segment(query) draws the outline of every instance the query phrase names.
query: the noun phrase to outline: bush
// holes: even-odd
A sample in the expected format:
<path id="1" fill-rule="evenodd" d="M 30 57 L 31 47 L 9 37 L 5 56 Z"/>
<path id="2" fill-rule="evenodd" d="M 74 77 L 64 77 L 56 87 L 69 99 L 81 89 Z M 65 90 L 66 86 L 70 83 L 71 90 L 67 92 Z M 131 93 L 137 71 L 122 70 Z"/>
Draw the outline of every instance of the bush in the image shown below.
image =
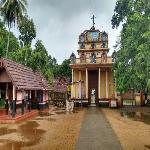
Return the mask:
<path id="1" fill-rule="evenodd" d="M 0 108 L 5 108 L 5 99 L 4 98 L 0 98 Z"/>

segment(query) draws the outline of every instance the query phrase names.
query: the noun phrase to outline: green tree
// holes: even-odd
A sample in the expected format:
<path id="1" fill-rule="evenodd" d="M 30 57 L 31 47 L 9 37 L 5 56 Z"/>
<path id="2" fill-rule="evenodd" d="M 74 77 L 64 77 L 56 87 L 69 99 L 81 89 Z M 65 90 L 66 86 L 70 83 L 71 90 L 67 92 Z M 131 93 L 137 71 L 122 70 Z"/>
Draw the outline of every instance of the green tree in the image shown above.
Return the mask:
<path id="1" fill-rule="evenodd" d="M 12 32 L 8 33 L 8 32 L 5 27 L 3 22 L 0 20 L 0 54 L 3 58 L 6 54 L 6 51 L 7 39 L 9 33 L 10 35 L 10 45 L 9 43 L 10 50 L 8 54 L 8 56 L 12 56 L 10 55 L 19 48 L 19 44 L 17 39 L 13 34 Z"/>
<path id="2" fill-rule="evenodd" d="M 19 39 L 21 43 L 22 46 L 29 46 L 30 48 L 32 41 L 32 40 L 36 38 L 36 30 L 33 20 L 28 18 L 29 17 L 25 16 L 22 18 L 22 20 L 19 26 L 19 33 L 20 31 Z"/>
<path id="3" fill-rule="evenodd" d="M 38 40 L 35 45 L 35 50 L 33 52 L 33 57 L 34 63 L 33 61 L 34 64 L 33 69 L 35 70 L 40 69 L 41 71 L 46 64 L 47 64 L 48 58 L 48 54 L 46 49 L 42 43 L 42 41 L 40 40 Z"/>
<path id="4" fill-rule="evenodd" d="M 7 58 L 9 46 L 10 38 L 10 28 L 13 26 L 11 25 L 20 24 L 22 17 L 26 12 L 27 1 L 25 0 L 1 0 L 0 3 L 0 13 L 3 18 L 4 22 L 7 23 L 9 30 L 8 39 L 6 53 L 6 58 Z"/>
<path id="5" fill-rule="evenodd" d="M 112 18 L 112 26 L 113 28 L 118 27 L 121 23 L 123 26 L 120 37 L 120 41 L 118 45 L 118 51 L 116 56 L 115 73 L 117 81 L 117 87 L 120 92 L 126 91 L 129 88 L 133 88 L 138 91 L 145 90 L 148 80 L 150 77 L 150 16 L 150 1 L 148 0 L 118 0 L 115 7 L 114 14 Z"/>
<path id="6" fill-rule="evenodd" d="M 42 43 L 42 41 L 38 40 L 35 45 L 35 48 L 33 52 L 32 53 L 31 60 L 30 58 L 30 63 L 29 63 L 31 68 L 36 71 L 36 70 L 40 70 L 45 76 L 48 80 L 50 82 L 52 81 L 53 77 L 53 71 L 51 67 L 50 66 L 49 60 L 48 53 L 46 49 Z"/>
<path id="7" fill-rule="evenodd" d="M 62 63 L 61 65 L 56 65 L 54 71 L 54 76 L 57 77 L 62 77 L 62 76 L 67 78 L 71 78 L 71 69 L 69 65 L 70 63 L 70 59 L 65 59 Z"/>
<path id="8" fill-rule="evenodd" d="M 30 19 L 26 16 L 25 16 L 21 18 L 23 19 L 22 20 L 20 24 L 19 25 L 19 29 L 20 33 L 19 37 L 21 48 L 17 50 L 16 54 L 14 56 L 13 54 L 13 59 L 14 59 L 23 64 L 28 66 L 31 64 L 29 63 L 31 59 L 32 49 L 30 48 L 31 46 L 32 40 L 35 39 L 36 35 L 36 31 L 34 23 L 32 19 Z"/>
<path id="9" fill-rule="evenodd" d="M 15 61 L 24 65 L 31 67 L 32 66 L 31 61 L 32 57 L 31 59 L 32 55 L 32 49 L 30 47 L 24 46 L 26 47 L 21 47 L 16 50 L 16 51 L 11 54 L 11 58 Z"/>

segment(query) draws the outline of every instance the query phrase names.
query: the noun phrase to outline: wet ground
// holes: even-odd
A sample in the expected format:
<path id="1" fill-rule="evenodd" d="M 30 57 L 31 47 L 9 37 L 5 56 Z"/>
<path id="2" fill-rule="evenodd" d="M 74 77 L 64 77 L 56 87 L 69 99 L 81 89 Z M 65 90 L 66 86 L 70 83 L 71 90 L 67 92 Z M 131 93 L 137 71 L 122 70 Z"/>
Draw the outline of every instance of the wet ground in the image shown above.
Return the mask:
<path id="1" fill-rule="evenodd" d="M 21 123 L 9 125 L 10 124 L 4 125 L 0 125 L 0 150 L 14 150 L 27 149 L 27 150 L 31 148 L 32 149 L 42 149 L 40 148 L 36 148 L 37 145 L 43 142 L 43 141 L 46 137 L 51 136 L 49 132 L 51 132 L 54 130 L 54 126 L 58 124 L 60 126 L 59 122 L 64 120 L 62 118 L 66 116 L 66 112 L 64 108 L 56 108 L 55 111 L 49 112 L 39 112 L 39 116 L 30 120 L 31 121 L 25 121 Z M 42 148 L 44 149 L 42 150 L 48 149 L 49 149 L 46 145 L 47 143 L 45 142 L 45 146 L 48 148 Z M 74 112 L 78 113 L 78 109 Z M 50 131 L 50 127 L 51 129 L 52 131 Z M 68 118 L 63 118 L 66 119 Z"/>
<path id="2" fill-rule="evenodd" d="M 12 133 L 19 134 L 21 135 L 21 139 L 20 140 L 22 141 L 16 141 L 12 139 L 13 140 L 7 139 L 2 139 L 1 137 L 0 142 L 0 149 L 9 150 L 20 150 L 21 147 L 30 146 L 34 145 L 38 143 L 42 137 L 42 136 L 45 132 L 44 130 L 38 129 L 39 125 L 36 121 L 29 121 L 24 124 L 20 125 L 17 129 L 1 128 L 0 129 L 0 136 L 8 135 Z"/>
<path id="3" fill-rule="evenodd" d="M 53 150 L 58 149 L 65 150 L 71 150 L 75 149 L 75 145 L 77 141 L 78 136 L 82 121 L 84 117 L 84 113 L 86 109 L 76 108 L 73 113 L 66 113 L 65 108 L 57 108 L 53 111 L 48 112 L 40 112 L 38 116 L 30 120 L 26 121 L 16 124 L 9 124 L 5 125 L 0 123 L 0 150 L 22 150 L 20 149 L 27 150 Z M 103 111 L 109 121 L 121 143 L 124 149 L 150 149 L 150 138 L 149 140 L 150 134 L 150 108 L 146 107 L 128 107 L 120 109 L 106 109 Z"/>
<path id="4" fill-rule="evenodd" d="M 150 107 L 135 107 L 131 106 L 133 107 L 127 107 L 119 109 L 103 109 L 103 111 L 111 126 L 115 132 L 124 150 L 149 150 L 150 148 Z"/>
<path id="5" fill-rule="evenodd" d="M 135 121 L 140 121 L 146 124 L 149 124 L 150 126 L 150 107 L 126 107 L 121 109 L 120 108 L 120 113 L 122 117 L 131 119 Z"/>

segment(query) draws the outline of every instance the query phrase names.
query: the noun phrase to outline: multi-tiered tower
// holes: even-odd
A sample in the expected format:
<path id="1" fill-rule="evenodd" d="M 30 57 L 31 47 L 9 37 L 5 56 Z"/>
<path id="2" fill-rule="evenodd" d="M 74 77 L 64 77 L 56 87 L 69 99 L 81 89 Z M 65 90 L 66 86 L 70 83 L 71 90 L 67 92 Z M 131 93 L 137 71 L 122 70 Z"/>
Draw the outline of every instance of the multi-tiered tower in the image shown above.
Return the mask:
<path id="1" fill-rule="evenodd" d="M 107 55 L 109 51 L 108 44 L 108 34 L 104 31 L 102 31 L 102 32 L 94 27 L 94 22 L 93 20 L 93 25 L 91 29 L 90 30 L 86 30 L 82 33 L 81 34 L 80 33 L 78 45 L 79 43 L 79 48 L 77 51 L 79 56 L 77 59 L 74 53 L 71 54 L 70 59 L 71 61 L 70 66 L 72 69 L 72 80 L 71 95 L 72 99 L 79 100 L 81 99 L 90 103 L 93 102 L 108 101 L 113 95 L 115 90 L 114 87 L 113 77 L 112 66 L 113 66 L 112 57 Z M 92 100 L 95 99 L 94 101 Z"/>

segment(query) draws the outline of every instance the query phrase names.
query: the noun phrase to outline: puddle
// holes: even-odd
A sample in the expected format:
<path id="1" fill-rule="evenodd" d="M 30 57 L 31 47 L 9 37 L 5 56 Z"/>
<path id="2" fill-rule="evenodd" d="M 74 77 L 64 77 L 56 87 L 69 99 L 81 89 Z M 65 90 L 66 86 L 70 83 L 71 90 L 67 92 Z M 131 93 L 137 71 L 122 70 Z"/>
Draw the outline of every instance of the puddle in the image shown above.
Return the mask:
<path id="1" fill-rule="evenodd" d="M 146 148 L 150 149 L 150 145 L 145 145 Z"/>
<path id="2" fill-rule="evenodd" d="M 34 120 L 44 120 L 54 122 L 57 120 L 54 118 L 49 118 L 43 117 L 41 118 L 37 118 Z"/>
<path id="3" fill-rule="evenodd" d="M 55 113 L 59 115 L 60 114 L 66 114 L 66 111 L 56 111 Z"/>
<path id="4" fill-rule="evenodd" d="M 12 150 L 12 149 L 16 150 L 20 150 L 23 147 L 28 146 L 26 147 L 35 145 L 39 143 L 42 137 L 45 132 L 45 131 L 41 129 L 37 129 L 38 126 L 39 128 L 39 124 L 35 121 L 28 121 L 28 122 L 20 126 L 19 127 L 19 128 L 13 131 L 10 132 L 13 133 L 18 133 L 22 135 L 22 140 L 24 141 L 18 142 L 19 141 L 3 140 L 5 139 L 0 140 L 0 149 L 8 150 Z M 7 132 L 6 133 L 7 135 Z M 13 137 L 12 138 L 13 140 Z"/>
<path id="5" fill-rule="evenodd" d="M 123 111 L 122 113 L 121 111 L 121 116 L 125 118 L 129 118 L 135 121 L 140 121 L 145 123 L 146 124 L 150 124 L 150 114 L 141 112 L 133 112 Z"/>
<path id="6" fill-rule="evenodd" d="M 0 136 L 12 133 L 16 132 L 16 129 L 9 129 L 6 127 L 2 127 L 4 128 L 0 128 Z"/>
<path id="7" fill-rule="evenodd" d="M 54 115 L 54 114 L 47 112 L 39 112 L 39 116 L 42 117 Z"/>
<path id="8" fill-rule="evenodd" d="M 78 113 L 79 111 L 78 110 L 74 110 L 73 113 Z"/>
<path id="9" fill-rule="evenodd" d="M 54 109 L 56 110 L 54 111 L 59 111 L 66 110 L 66 108 L 64 107 L 59 107 L 61 108 L 58 107 Z"/>

